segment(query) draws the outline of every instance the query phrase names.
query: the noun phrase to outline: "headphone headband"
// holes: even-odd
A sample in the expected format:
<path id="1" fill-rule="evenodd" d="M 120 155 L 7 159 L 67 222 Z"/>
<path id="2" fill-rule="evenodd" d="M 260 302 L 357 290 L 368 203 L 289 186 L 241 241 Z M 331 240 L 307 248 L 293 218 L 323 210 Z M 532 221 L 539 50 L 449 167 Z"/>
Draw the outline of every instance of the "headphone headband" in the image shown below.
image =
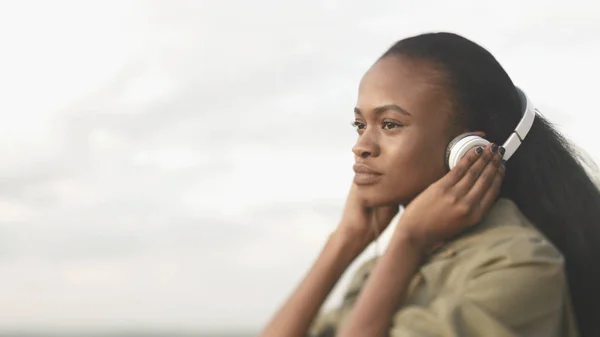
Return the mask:
<path id="1" fill-rule="evenodd" d="M 535 118 L 536 112 L 534 105 L 520 88 L 515 87 L 519 96 L 521 102 L 522 112 L 522 117 L 519 123 L 503 145 L 506 151 L 503 157 L 504 160 L 508 160 L 516 151 L 526 137 L 532 126 Z"/>
<path id="2" fill-rule="evenodd" d="M 534 105 L 520 88 L 515 87 L 517 91 L 521 104 L 522 117 L 518 124 L 502 146 L 506 149 L 502 159 L 507 160 L 514 154 L 529 132 L 535 119 L 536 113 Z M 470 133 L 466 133 L 458 136 L 449 143 L 446 152 L 446 164 L 448 169 L 452 169 L 458 162 L 469 150 L 479 146 L 486 146 L 490 143 L 485 139 Z"/>

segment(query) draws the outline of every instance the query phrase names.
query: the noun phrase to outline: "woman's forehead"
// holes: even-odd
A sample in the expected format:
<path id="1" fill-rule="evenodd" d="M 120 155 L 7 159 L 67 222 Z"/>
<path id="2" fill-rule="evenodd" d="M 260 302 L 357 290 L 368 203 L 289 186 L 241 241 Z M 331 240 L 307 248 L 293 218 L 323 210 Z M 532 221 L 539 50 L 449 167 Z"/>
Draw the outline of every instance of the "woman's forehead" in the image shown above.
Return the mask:
<path id="1" fill-rule="evenodd" d="M 374 64 L 365 74 L 360 82 L 357 106 L 360 110 L 371 110 L 379 106 L 391 104 L 399 105 L 409 112 L 416 118 L 430 118 L 439 115 L 440 110 L 448 112 L 447 106 L 449 102 L 446 91 L 442 88 L 440 78 L 441 74 L 435 68 L 430 66 L 425 62 L 395 57 L 386 57 Z"/>

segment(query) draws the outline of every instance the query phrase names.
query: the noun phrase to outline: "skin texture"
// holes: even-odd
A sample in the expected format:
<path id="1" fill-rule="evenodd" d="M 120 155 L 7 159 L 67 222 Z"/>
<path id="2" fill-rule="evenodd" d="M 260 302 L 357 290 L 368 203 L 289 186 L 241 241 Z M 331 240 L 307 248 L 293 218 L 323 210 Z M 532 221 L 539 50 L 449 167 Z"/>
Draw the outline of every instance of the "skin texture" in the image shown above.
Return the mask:
<path id="1" fill-rule="evenodd" d="M 320 307 L 345 270 L 373 238 L 373 226 L 387 227 L 401 204 L 407 205 L 404 214 L 400 219 L 388 248 L 377 264 L 356 303 L 340 336 L 386 336 L 395 308 L 405 295 L 408 284 L 422 261 L 422 257 L 438 245 L 477 223 L 497 198 L 504 174 L 504 167 L 500 165 L 502 149 L 494 144 L 469 152 L 451 172 L 446 171 L 444 156 L 447 145 L 453 137 L 468 130 L 454 127 L 451 111 L 451 101 L 440 85 L 440 75 L 433 65 L 397 57 L 385 57 L 368 70 L 360 84 L 355 123 L 359 136 L 353 151 L 360 170 L 366 167 L 379 173 L 368 183 L 358 175 L 349 192 L 344 211 L 340 222 L 304 279 L 264 329 L 260 336 L 305 336 Z"/>

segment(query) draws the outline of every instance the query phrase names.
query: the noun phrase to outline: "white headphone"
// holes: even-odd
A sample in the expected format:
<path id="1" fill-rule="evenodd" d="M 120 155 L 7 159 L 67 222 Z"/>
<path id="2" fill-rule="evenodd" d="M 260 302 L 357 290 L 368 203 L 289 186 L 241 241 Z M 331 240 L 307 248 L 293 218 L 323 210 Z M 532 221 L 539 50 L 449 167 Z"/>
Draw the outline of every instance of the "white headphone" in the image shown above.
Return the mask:
<path id="1" fill-rule="evenodd" d="M 514 130 L 502 146 L 506 149 L 502 158 L 507 161 L 516 151 L 523 141 L 530 130 L 535 118 L 536 112 L 535 107 L 522 90 L 516 87 L 521 103 L 522 109 L 522 118 Z M 471 133 L 466 133 L 458 136 L 451 141 L 448 146 L 446 152 L 446 164 L 450 170 L 454 168 L 461 158 L 470 150 L 479 146 L 485 147 L 490 143 L 487 140 Z"/>

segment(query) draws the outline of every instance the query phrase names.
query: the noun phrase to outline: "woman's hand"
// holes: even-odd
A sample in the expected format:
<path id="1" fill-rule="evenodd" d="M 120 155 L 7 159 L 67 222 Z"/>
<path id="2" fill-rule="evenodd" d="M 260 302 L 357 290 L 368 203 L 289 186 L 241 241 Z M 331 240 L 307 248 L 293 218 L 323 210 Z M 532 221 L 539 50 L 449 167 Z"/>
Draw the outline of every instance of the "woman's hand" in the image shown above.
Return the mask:
<path id="1" fill-rule="evenodd" d="M 360 254 L 368 244 L 384 231 L 399 211 L 399 205 L 391 206 L 371 207 L 367 207 L 362 199 L 359 198 L 356 184 L 352 183 L 345 205 L 341 221 L 336 229 L 336 233 L 356 242 L 358 248 L 356 254 Z"/>
<path id="2" fill-rule="evenodd" d="M 405 209 L 394 234 L 408 239 L 419 247 L 423 253 L 429 252 L 436 246 L 453 237 L 479 222 L 495 201 L 498 195 L 505 172 L 505 165 L 501 162 L 504 149 L 495 144 L 490 144 L 485 148 L 480 147 L 469 152 L 463 157 L 456 167 L 435 183 L 431 185 L 411 202 Z"/>

